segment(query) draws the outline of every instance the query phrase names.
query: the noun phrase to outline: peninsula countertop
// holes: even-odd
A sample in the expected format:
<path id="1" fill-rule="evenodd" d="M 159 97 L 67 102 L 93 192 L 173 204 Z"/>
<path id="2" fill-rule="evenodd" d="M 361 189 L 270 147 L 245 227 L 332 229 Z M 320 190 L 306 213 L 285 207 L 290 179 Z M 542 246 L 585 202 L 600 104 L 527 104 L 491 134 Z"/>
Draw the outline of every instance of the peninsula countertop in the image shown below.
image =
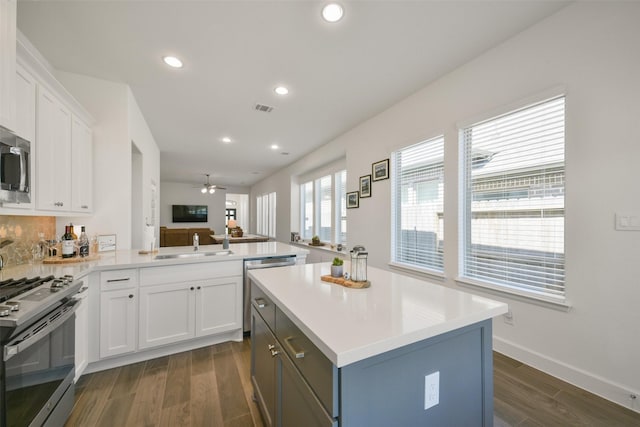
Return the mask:
<path id="1" fill-rule="evenodd" d="M 77 278 L 81 278 L 92 272 L 128 268 L 174 265 L 205 262 L 218 262 L 275 256 L 298 255 L 307 255 L 309 251 L 290 245 L 274 241 L 257 243 L 240 243 L 234 244 L 229 255 L 217 256 L 207 256 L 185 259 L 154 259 L 157 254 L 170 254 L 193 253 L 193 247 L 189 246 L 171 247 L 161 247 L 157 253 L 149 254 L 139 254 L 137 250 L 119 250 L 111 252 L 101 252 L 98 260 L 66 264 L 45 264 L 41 262 L 8 267 L 0 271 L 0 280 L 23 277 L 46 276 L 50 275 L 59 276 L 70 274 Z M 222 245 L 202 245 L 199 248 L 198 252 L 223 251 Z"/>
<path id="2" fill-rule="evenodd" d="M 319 277 L 330 273 L 330 263 L 322 263 L 250 271 L 250 277 L 338 368 L 361 360 L 507 313 L 507 304 L 436 284 L 375 268 L 368 267 L 368 276 L 372 284 L 369 288 L 353 289 L 322 281 Z M 345 262 L 345 272 L 349 268 Z"/>

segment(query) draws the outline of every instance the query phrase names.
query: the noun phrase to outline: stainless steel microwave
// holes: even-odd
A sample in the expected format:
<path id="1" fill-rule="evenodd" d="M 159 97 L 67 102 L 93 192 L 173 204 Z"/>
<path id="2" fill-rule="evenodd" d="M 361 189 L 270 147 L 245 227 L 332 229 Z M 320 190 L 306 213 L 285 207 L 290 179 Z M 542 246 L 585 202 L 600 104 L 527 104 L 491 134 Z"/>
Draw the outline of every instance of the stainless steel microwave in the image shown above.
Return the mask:
<path id="1" fill-rule="evenodd" d="M 0 127 L 0 202 L 23 203 L 29 203 L 31 200 L 31 182 L 30 159 L 30 142 L 17 136 L 7 129 Z"/>

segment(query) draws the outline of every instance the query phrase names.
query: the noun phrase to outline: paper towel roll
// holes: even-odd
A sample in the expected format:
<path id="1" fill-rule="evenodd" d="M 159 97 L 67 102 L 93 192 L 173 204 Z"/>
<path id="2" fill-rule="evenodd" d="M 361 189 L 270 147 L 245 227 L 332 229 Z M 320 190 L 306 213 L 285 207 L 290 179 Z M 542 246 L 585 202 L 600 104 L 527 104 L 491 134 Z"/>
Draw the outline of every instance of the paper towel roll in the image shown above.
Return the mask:
<path id="1" fill-rule="evenodd" d="M 145 226 L 143 236 L 143 249 L 146 250 L 153 252 L 155 249 L 155 230 L 154 226 Z"/>

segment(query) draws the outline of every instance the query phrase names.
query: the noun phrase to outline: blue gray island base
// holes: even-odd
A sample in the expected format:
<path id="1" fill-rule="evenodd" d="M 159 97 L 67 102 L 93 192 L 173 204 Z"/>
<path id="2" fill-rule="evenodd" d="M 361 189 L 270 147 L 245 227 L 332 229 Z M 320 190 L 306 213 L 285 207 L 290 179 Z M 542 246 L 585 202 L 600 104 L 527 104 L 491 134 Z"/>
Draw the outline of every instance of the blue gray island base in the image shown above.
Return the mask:
<path id="1" fill-rule="evenodd" d="M 488 427 L 493 426 L 493 376 L 491 319 L 481 322 L 420 342 L 409 345 L 344 367 L 339 369 L 340 395 L 340 408 L 339 425 L 344 427 L 361 426 L 483 426 Z M 425 410 L 425 401 L 429 399 L 425 376 L 439 372 L 438 403 Z"/>

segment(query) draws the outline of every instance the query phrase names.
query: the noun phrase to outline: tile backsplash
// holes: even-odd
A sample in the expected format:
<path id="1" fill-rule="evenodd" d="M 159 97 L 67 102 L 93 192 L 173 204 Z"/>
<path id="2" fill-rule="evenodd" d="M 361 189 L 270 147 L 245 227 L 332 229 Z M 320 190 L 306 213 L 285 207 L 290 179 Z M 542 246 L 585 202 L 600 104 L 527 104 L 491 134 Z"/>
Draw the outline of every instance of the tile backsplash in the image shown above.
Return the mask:
<path id="1" fill-rule="evenodd" d="M 55 217 L 49 216 L 26 216 L 0 215 L 0 244 L 5 241 L 10 240 L 14 242 L 0 249 L 0 254 L 3 257 L 5 266 L 33 263 L 33 259 L 39 249 L 39 245 L 40 238 L 39 233 L 43 233 L 44 239 L 51 239 L 55 238 L 56 228 L 56 221 Z"/>

